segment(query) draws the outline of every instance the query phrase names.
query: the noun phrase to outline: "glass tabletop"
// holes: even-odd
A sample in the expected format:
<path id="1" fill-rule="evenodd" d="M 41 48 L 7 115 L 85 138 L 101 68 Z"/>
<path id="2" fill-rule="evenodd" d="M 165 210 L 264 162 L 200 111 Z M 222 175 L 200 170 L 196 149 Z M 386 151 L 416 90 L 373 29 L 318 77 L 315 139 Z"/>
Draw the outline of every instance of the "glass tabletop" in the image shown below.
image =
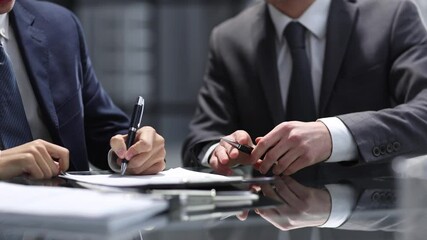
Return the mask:
<path id="1" fill-rule="evenodd" d="M 192 202 L 178 194 L 169 198 L 170 206 L 168 210 L 147 220 L 135 224 L 119 231 L 89 234 L 70 227 L 69 231 L 57 231 L 51 226 L 38 226 L 31 228 L 24 228 L 0 223 L 0 239 L 222 239 L 242 239 L 246 240 L 257 239 L 365 239 L 426 239 L 427 213 L 427 156 L 401 158 L 377 163 L 357 165 L 346 163 L 324 163 L 302 170 L 291 176 L 278 176 L 271 180 L 232 185 L 236 190 L 249 190 L 258 196 L 251 204 L 217 206 L 210 208 L 190 208 Z M 47 181 L 35 181 L 19 178 L 12 181 L 22 184 L 73 187 L 82 187 L 72 182 L 61 179 L 54 179 Z M 236 173 L 250 178 L 251 169 L 236 169 Z M 182 193 L 187 190 L 179 189 Z"/>

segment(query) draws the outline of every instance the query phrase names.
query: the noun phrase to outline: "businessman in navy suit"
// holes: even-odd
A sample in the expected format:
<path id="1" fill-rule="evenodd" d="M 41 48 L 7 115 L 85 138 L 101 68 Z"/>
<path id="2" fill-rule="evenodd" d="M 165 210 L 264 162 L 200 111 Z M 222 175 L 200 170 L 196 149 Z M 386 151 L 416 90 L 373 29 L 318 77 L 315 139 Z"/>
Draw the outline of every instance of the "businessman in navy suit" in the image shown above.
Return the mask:
<path id="1" fill-rule="evenodd" d="M 0 149 L 0 178 L 7 178 L 26 173 L 35 178 L 49 178 L 64 170 L 89 170 L 89 161 L 95 166 L 102 169 L 119 169 L 121 159 L 128 159 L 129 163 L 127 172 L 131 174 L 148 174 L 160 172 L 165 166 L 164 160 L 165 156 L 164 140 L 151 126 L 139 129 L 134 144 L 127 150 L 125 143 L 127 129 L 129 125 L 128 117 L 115 106 L 96 78 L 84 40 L 82 29 L 76 17 L 69 11 L 52 3 L 30 0 L 0 0 L 1 21 L 0 32 L 2 44 L 12 64 L 24 108 L 27 121 L 32 135 L 32 139 L 16 146 Z M 107 162 L 107 155 L 111 148 L 110 158 Z M 4 142 L 6 137 L 2 136 Z"/>
<path id="2" fill-rule="evenodd" d="M 236 164 L 254 165 L 262 174 L 272 168 L 274 174 L 292 174 L 307 166 L 326 161 L 331 162 L 356 160 L 360 163 L 374 162 L 408 153 L 424 153 L 427 141 L 427 33 L 414 3 L 406 0 L 377 1 L 373 0 L 267 0 L 255 4 L 236 16 L 217 26 L 212 32 L 210 42 L 210 52 L 203 84 L 199 94 L 196 113 L 190 125 L 190 132 L 183 148 L 183 164 L 189 166 L 205 166 L 227 175 Z M 305 30 L 304 44 L 309 67 L 304 70 L 310 74 L 312 86 L 305 91 L 300 99 L 313 94 L 315 113 L 309 122 L 289 116 L 289 102 L 293 57 L 286 34 L 291 23 L 301 25 Z M 240 143 L 255 146 L 250 156 L 239 151 L 220 139 L 225 136 Z"/>

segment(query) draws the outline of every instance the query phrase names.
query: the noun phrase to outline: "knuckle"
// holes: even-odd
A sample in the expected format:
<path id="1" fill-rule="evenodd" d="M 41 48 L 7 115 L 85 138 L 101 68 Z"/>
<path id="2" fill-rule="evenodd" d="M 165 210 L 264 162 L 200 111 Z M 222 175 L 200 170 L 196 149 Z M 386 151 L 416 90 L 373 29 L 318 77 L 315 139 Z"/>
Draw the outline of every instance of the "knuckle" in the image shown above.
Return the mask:
<path id="1" fill-rule="evenodd" d="M 24 161 L 29 163 L 34 162 L 35 162 L 35 158 L 33 154 L 29 153 L 24 153 L 23 152 L 22 157 Z"/>
<path id="2" fill-rule="evenodd" d="M 284 169 L 286 168 L 288 164 L 287 163 L 284 159 L 280 159 L 280 160 L 276 162 L 276 168 L 280 169 Z"/>
<path id="3" fill-rule="evenodd" d="M 246 132 L 242 130 L 238 130 L 233 134 L 236 136 L 240 136 L 245 135 Z"/>
<path id="4" fill-rule="evenodd" d="M 262 148 L 266 148 L 268 145 L 267 139 L 266 141 L 264 138 L 260 140 L 257 145 L 258 146 Z"/>
<path id="5" fill-rule="evenodd" d="M 123 136 L 121 135 L 117 135 L 113 136 L 110 140 L 110 145 L 114 145 L 120 143 L 120 141 L 123 141 L 122 138 L 123 140 Z"/>
<path id="6" fill-rule="evenodd" d="M 280 130 L 288 132 L 289 131 L 293 128 L 292 122 L 287 122 L 280 124 L 278 127 Z"/>
<path id="7" fill-rule="evenodd" d="M 294 144 L 298 144 L 302 142 L 302 137 L 300 135 L 294 134 L 290 134 L 288 138 L 289 141 Z"/>
<path id="8" fill-rule="evenodd" d="M 158 135 L 157 140 L 158 144 L 160 144 L 160 146 L 165 146 L 165 138 L 160 135 Z"/>
<path id="9" fill-rule="evenodd" d="M 156 133 L 156 130 L 151 126 L 144 126 L 140 129 L 142 129 L 142 131 L 147 131 Z"/>

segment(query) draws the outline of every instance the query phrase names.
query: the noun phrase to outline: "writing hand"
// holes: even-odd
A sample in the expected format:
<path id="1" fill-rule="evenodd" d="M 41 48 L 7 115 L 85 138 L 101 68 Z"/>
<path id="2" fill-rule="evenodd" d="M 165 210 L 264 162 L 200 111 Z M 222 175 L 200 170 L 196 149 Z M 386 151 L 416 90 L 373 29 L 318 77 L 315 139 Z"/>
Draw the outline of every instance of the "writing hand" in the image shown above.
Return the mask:
<path id="1" fill-rule="evenodd" d="M 134 174 L 155 174 L 161 171 L 165 168 L 165 158 L 166 154 L 164 138 L 156 132 L 154 128 L 148 126 L 144 126 L 137 131 L 134 144 L 128 149 L 126 147 L 126 143 L 127 135 L 117 135 L 111 138 L 110 145 L 112 149 L 118 157 L 117 164 L 121 165 L 121 159 L 125 159 L 129 161 L 127 169 L 127 173 Z"/>

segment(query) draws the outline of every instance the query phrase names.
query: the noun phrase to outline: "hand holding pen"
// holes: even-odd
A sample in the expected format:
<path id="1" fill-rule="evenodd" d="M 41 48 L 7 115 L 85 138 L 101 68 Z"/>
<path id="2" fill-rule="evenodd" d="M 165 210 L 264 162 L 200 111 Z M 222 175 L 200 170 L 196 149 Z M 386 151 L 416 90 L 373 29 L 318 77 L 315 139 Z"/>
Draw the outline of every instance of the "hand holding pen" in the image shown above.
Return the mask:
<path id="1" fill-rule="evenodd" d="M 241 144 L 225 137 L 220 139 L 223 141 L 224 141 L 229 144 L 233 147 L 237 149 L 238 151 L 248 155 L 251 155 L 254 149 L 254 147 L 247 145 Z M 250 161 L 246 161 L 246 163 L 251 164 L 252 164 L 255 169 L 258 170 L 259 170 L 260 165 L 262 164 L 262 160 L 256 161 L 258 162 L 253 163 Z M 265 175 L 269 176 L 273 176 L 272 168 L 270 168 L 270 169 Z M 260 158 L 262 159 L 265 157 L 263 156 Z"/>
<path id="2" fill-rule="evenodd" d="M 232 134 L 223 138 L 213 151 L 210 157 L 209 162 L 210 166 L 218 173 L 226 175 L 231 175 L 232 173 L 231 167 L 232 167 L 238 164 L 247 165 L 249 164 L 251 147 L 253 144 L 251 139 L 248 133 L 244 131 L 237 131 Z M 240 147 L 240 151 L 236 146 L 238 145 L 231 145 L 229 140 L 236 142 Z"/>
<path id="3" fill-rule="evenodd" d="M 116 135 L 111 139 L 110 143 L 112 150 L 117 156 L 118 158 L 116 162 L 121 168 L 121 174 L 153 174 L 157 173 L 165 168 L 165 157 L 166 153 L 165 148 L 165 142 L 163 137 L 157 133 L 155 129 L 149 126 L 141 127 L 143 111 L 145 103 L 143 97 L 138 97 L 137 101 L 135 105 L 127 135 Z"/>

